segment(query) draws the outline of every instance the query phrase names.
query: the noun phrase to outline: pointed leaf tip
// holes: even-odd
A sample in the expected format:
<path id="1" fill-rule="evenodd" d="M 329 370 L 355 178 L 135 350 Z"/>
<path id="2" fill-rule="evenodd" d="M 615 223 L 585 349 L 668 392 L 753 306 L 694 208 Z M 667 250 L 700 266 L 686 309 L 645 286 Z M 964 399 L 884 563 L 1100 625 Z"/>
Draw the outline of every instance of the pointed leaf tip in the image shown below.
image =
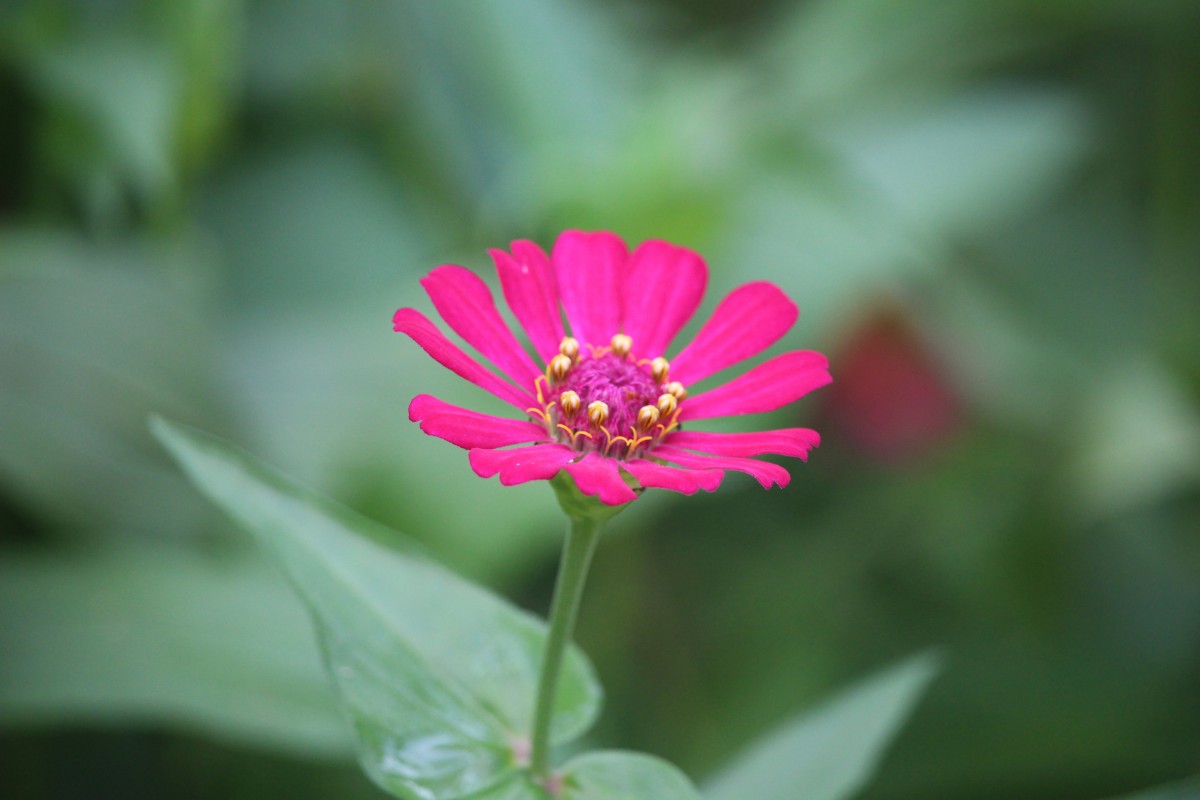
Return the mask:
<path id="1" fill-rule="evenodd" d="M 911 658 L 848 689 L 813 710 L 776 729 L 746 751 L 709 783 L 704 794 L 706 800 L 790 800 L 798 796 L 810 800 L 844 800 L 865 786 L 883 754 L 929 683 L 941 669 L 941 656 L 933 650 Z"/>

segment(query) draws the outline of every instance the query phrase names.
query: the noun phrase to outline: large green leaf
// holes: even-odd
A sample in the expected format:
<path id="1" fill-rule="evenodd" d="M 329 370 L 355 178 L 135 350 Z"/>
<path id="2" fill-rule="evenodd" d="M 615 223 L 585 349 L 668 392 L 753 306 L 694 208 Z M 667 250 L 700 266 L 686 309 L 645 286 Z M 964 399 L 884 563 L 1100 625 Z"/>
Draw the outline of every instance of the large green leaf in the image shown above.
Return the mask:
<path id="1" fill-rule="evenodd" d="M 259 539 L 277 557 L 313 615 L 330 675 L 357 733 L 361 762 L 375 781 L 398 796 L 420 800 L 447 800 L 502 785 L 520 774 L 517 755 L 529 730 L 545 629 L 538 620 L 440 567 L 401 536 L 303 487 L 213 436 L 155 419 L 152 429 L 200 489 Z M 573 648 L 565 664 L 553 729 L 556 741 L 565 741 L 581 733 L 596 716 L 601 693 L 585 656 Z"/>
<path id="2" fill-rule="evenodd" d="M 8 556 L 0 564 L 0 629 L 3 633 L 4 655 L 0 660 L 0 724 L 22 726 L 52 723 L 155 724 L 193 729 L 224 738 L 314 755 L 349 757 L 353 743 L 318 663 L 315 642 L 301 605 L 263 559 L 243 556 L 208 558 L 186 548 L 157 546 L 47 556 Z"/>
<path id="3" fill-rule="evenodd" d="M 705 791 L 706 800 L 791 800 L 800 796 L 806 800 L 837 800 L 851 796 L 866 783 L 886 747 L 937 670 L 937 659 L 925 654 L 913 658 L 850 689 L 826 705 L 783 726 L 752 747 L 712 781 Z"/>

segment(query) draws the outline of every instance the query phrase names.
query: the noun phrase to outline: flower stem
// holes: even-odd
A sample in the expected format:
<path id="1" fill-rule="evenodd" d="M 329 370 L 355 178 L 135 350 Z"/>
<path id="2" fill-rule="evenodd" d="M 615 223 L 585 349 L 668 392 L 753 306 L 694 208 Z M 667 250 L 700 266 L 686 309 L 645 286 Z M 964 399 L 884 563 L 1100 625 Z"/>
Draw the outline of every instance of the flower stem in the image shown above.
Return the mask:
<path id="1" fill-rule="evenodd" d="M 572 634 L 589 566 L 599 538 L 601 523 L 595 519 L 571 516 L 565 540 L 550 612 L 550 626 L 541 666 L 531 742 L 531 771 L 536 778 L 548 778 L 550 764 L 550 735 L 563 659 Z"/>

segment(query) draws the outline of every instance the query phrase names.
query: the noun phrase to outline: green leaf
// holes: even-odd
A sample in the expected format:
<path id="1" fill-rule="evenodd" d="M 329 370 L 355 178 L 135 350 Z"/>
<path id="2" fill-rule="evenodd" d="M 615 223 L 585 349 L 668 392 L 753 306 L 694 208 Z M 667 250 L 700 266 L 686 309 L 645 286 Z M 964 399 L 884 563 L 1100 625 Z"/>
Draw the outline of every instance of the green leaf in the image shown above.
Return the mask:
<path id="1" fill-rule="evenodd" d="M 569 762 L 564 769 L 565 789 L 562 797 L 566 800 L 699 800 L 699 795 L 687 777 L 672 765 L 658 758 L 636 753 L 612 751 L 587 754 Z"/>
<path id="2" fill-rule="evenodd" d="M 349 757 L 353 745 L 317 660 L 315 642 L 301 605 L 261 557 L 208 558 L 184 548 L 159 546 L 38 557 L 7 556 L 0 564 L 0 628 L 4 633 L 4 657 L 0 659 L 0 724 L 12 726 L 53 723 L 162 724 L 198 730 L 225 739 L 280 748 L 308 755 Z"/>
<path id="3" fill-rule="evenodd" d="M 193 239 L 164 237 L 100 242 L 64 228 L 8 228 L 0 231 L 0 376 L 0 468 L 6 496 L 59 528 L 132 537 L 139 534 L 159 539 L 209 531 L 215 515 L 166 460 L 145 429 L 145 417 L 153 409 L 195 420 L 221 419 L 217 377 L 219 365 L 211 276 L 215 265 Z"/>
<path id="4" fill-rule="evenodd" d="M 1200 775 L 1184 782 L 1149 790 L 1132 795 L 1124 796 L 1112 800 L 1200 800 Z"/>
<path id="5" fill-rule="evenodd" d="M 601 751 L 580 756 L 568 762 L 558 774 L 561 788 L 555 800 L 699 800 L 699 796 L 689 779 L 674 766 L 658 758 L 638 753 L 619 751 Z M 478 797 L 473 800 L 546 800 L 548 794 L 525 776 L 521 776 Z"/>
<path id="6" fill-rule="evenodd" d="M 824 706 L 789 723 L 750 748 L 711 782 L 704 793 L 707 800 L 791 800 L 799 796 L 807 800 L 836 800 L 850 796 L 866 783 L 886 747 L 939 667 L 936 657 L 923 655 L 911 659 L 848 690 Z"/>
<path id="7" fill-rule="evenodd" d="M 362 764 L 375 781 L 398 796 L 418 800 L 448 800 L 499 786 L 520 774 L 515 754 L 530 730 L 537 672 L 545 634 L 541 622 L 438 566 L 403 537 L 305 488 L 213 436 L 155 419 L 151 428 L 201 490 L 262 542 L 276 556 L 312 613 L 329 671 L 342 703 L 356 730 Z M 591 723 L 599 707 L 600 691 L 584 655 L 572 648 L 565 663 L 553 731 L 558 743 L 578 735 Z"/>
<path id="8" fill-rule="evenodd" d="M 1148 357 L 1123 360 L 1100 376 L 1093 391 L 1087 392 L 1075 420 L 1077 450 L 1065 476 L 1069 495 L 1085 518 L 1114 516 L 1155 502 L 1200 481 L 1200 416 L 1185 387 L 1179 384 L 1170 371 Z M 1112 431 L 1121 431 L 1120 437 L 1113 437 Z"/>
<path id="9" fill-rule="evenodd" d="M 116 34 L 91 36 L 44 50 L 32 63 L 34 80 L 53 105 L 66 115 L 79 115 L 88 125 L 86 137 L 70 137 L 70 146 L 62 146 L 58 156 L 68 162 L 82 158 L 75 150 L 85 150 L 85 144 L 95 142 L 101 145 L 90 166 L 99 167 L 112 163 L 146 199 L 153 200 L 174 189 L 173 138 L 178 127 L 180 74 L 167 47 L 138 36 Z"/>
<path id="10" fill-rule="evenodd" d="M 1070 94 L 1014 90 L 971 93 L 945 103 L 915 104 L 900 112 L 879 111 L 817 133 L 840 158 L 842 167 L 884 214 L 893 214 L 919 234 L 926 230 L 953 235 L 994 229 L 997 220 L 1006 219 L 1056 188 L 1070 166 L 1084 154 L 1088 136 L 1086 117 L 1079 103 Z"/>

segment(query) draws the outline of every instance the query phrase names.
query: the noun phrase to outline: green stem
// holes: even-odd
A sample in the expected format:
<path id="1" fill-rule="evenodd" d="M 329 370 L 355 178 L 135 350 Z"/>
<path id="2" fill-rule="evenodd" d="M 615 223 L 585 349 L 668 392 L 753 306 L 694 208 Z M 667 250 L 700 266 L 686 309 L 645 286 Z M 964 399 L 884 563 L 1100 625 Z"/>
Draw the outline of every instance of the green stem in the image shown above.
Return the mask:
<path id="1" fill-rule="evenodd" d="M 531 771 L 537 778 L 547 778 L 550 766 L 550 735 L 563 659 L 572 634 L 589 566 L 599 538 L 601 524 L 598 520 L 580 517 L 571 517 L 565 541 L 550 612 L 550 626 L 541 666 L 531 742 Z"/>

